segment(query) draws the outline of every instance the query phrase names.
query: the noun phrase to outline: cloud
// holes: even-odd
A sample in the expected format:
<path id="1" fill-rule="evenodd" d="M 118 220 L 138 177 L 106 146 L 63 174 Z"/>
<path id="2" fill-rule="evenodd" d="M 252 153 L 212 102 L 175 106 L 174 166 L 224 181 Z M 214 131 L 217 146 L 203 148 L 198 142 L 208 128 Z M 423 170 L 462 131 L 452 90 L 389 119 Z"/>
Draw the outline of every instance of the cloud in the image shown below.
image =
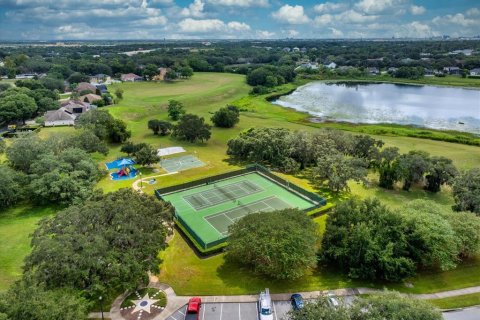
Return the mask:
<path id="1" fill-rule="evenodd" d="M 203 9 L 205 4 L 200 0 L 194 0 L 193 4 L 192 2 L 188 7 L 182 9 L 180 13 L 182 16 L 187 17 L 197 17 L 195 18 L 203 17 L 204 15 Z"/>
<path id="2" fill-rule="evenodd" d="M 266 39 L 273 38 L 276 34 L 277 33 L 266 30 L 257 30 L 256 35 L 260 38 Z"/>
<path id="3" fill-rule="evenodd" d="M 251 30 L 251 28 L 248 24 L 241 22 L 233 21 L 226 23 L 221 20 L 217 19 L 196 19 L 188 18 L 183 20 L 178 23 L 179 31 L 186 33 L 206 33 L 219 32 L 223 33 L 236 32 L 245 32 Z"/>
<path id="4" fill-rule="evenodd" d="M 480 9 L 478 8 L 472 8 L 468 10 L 467 9 L 466 14 L 468 16 L 480 16 Z"/>
<path id="5" fill-rule="evenodd" d="M 346 11 L 341 13 L 335 16 L 336 19 L 342 22 L 347 23 L 363 23 L 375 21 L 378 17 L 379 16 L 371 15 L 366 15 L 358 12 L 354 10 L 348 10 Z"/>
<path id="6" fill-rule="evenodd" d="M 345 8 L 346 8 L 346 4 L 342 3 L 325 2 L 314 6 L 314 11 L 317 13 L 329 13 L 341 10 Z"/>
<path id="7" fill-rule="evenodd" d="M 332 36 L 337 38 L 339 37 L 343 37 L 343 35 L 344 35 L 342 31 L 334 28 L 333 27 L 329 27 L 331 28 L 327 28 L 331 31 Z"/>
<path id="8" fill-rule="evenodd" d="M 358 2 L 355 6 L 358 10 L 367 14 L 378 14 L 383 13 L 392 9 L 402 4 L 403 4 L 404 0 L 360 0 L 362 1 Z"/>
<path id="9" fill-rule="evenodd" d="M 333 22 L 334 18 L 334 16 L 330 14 L 325 14 L 315 17 L 314 22 L 317 25 L 322 26 L 327 25 Z"/>
<path id="10" fill-rule="evenodd" d="M 208 0 L 208 3 L 214 5 L 230 6 L 245 7 L 267 7 L 269 4 L 268 0 Z"/>
<path id="11" fill-rule="evenodd" d="M 233 21 L 231 23 L 230 21 L 227 25 L 228 28 L 235 31 L 248 31 L 251 29 L 249 25 L 245 23 Z"/>
<path id="12" fill-rule="evenodd" d="M 426 12 L 426 8 L 422 6 L 412 5 L 410 7 L 410 13 L 414 15 L 420 15 Z"/>
<path id="13" fill-rule="evenodd" d="M 279 21 L 290 24 L 305 24 L 311 20 L 305 15 L 303 6 L 299 5 L 291 6 L 287 4 L 283 6 L 277 11 L 272 14 L 273 17 Z"/>
<path id="14" fill-rule="evenodd" d="M 197 20 L 188 18 L 179 22 L 180 31 L 190 33 L 203 33 L 224 30 L 225 26 L 224 22 L 218 19 L 211 19 Z"/>
<path id="15" fill-rule="evenodd" d="M 431 21 L 437 25 L 445 25 L 454 24 L 459 25 L 465 27 L 480 27 L 480 19 L 476 18 L 469 18 L 465 16 L 465 15 L 461 13 L 456 13 L 458 14 L 449 14 L 442 17 L 438 16 Z"/>
<path id="16" fill-rule="evenodd" d="M 428 24 L 417 21 L 413 21 L 413 22 L 403 25 L 399 27 L 397 32 L 394 33 L 396 37 L 422 38 L 436 36 L 441 34 L 434 30 Z"/>

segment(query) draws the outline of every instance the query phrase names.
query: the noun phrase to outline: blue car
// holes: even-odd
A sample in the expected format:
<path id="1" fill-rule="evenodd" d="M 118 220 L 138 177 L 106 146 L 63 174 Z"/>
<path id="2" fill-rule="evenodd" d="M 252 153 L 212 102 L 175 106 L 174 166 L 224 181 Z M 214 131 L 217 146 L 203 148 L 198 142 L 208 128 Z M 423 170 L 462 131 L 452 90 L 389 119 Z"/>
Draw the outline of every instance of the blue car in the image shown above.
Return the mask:
<path id="1" fill-rule="evenodd" d="M 303 308 L 304 306 L 304 302 L 303 297 L 299 294 L 293 294 L 291 297 L 291 302 L 294 310 L 299 310 Z"/>

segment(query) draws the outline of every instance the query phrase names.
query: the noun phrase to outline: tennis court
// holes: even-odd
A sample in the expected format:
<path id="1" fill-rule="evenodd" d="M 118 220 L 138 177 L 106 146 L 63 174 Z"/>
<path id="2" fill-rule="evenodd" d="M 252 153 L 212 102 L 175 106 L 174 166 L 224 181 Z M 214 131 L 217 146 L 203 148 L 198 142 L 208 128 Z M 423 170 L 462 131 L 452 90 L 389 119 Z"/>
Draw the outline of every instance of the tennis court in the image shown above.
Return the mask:
<path id="1" fill-rule="evenodd" d="M 248 195 L 262 191 L 263 189 L 254 183 L 247 180 L 243 180 L 238 182 L 229 184 L 224 186 L 218 186 L 217 184 L 213 184 L 213 189 L 203 191 L 193 194 L 185 196 L 184 198 L 196 211 L 219 204 L 225 202 L 239 199 Z"/>
<path id="2" fill-rule="evenodd" d="M 268 177 L 258 172 L 250 172 L 212 182 L 208 181 L 199 185 L 161 194 L 163 199 L 171 202 L 175 208 L 177 220 L 182 226 L 202 248 L 207 249 L 227 240 L 229 226 L 239 219 L 251 213 L 263 211 L 269 211 L 290 208 L 298 208 L 302 210 L 313 208 L 317 203 L 310 199 L 280 184 Z"/>
<path id="3" fill-rule="evenodd" d="M 201 167 L 206 165 L 196 157 L 192 155 L 187 155 L 183 156 L 164 159 L 160 160 L 160 166 L 168 172 L 177 172 L 187 170 L 192 168 Z"/>
<path id="4" fill-rule="evenodd" d="M 241 201 L 236 203 L 240 205 L 238 207 L 227 211 L 205 217 L 205 220 L 213 226 L 217 231 L 223 235 L 228 236 L 228 227 L 236 221 L 251 213 L 258 212 L 265 212 L 286 209 L 292 207 L 288 204 L 275 196 L 272 197 L 264 199 L 251 203 L 243 205 Z"/>

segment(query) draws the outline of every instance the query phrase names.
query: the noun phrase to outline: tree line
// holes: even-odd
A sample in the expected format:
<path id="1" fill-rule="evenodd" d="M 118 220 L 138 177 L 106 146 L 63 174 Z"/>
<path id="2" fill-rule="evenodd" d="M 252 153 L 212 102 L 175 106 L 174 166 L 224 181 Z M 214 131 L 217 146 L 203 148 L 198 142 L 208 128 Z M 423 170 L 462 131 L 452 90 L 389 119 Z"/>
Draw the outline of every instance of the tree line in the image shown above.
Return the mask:
<path id="1" fill-rule="evenodd" d="M 356 181 L 360 183 L 367 183 L 366 177 L 369 172 L 377 173 L 379 186 L 386 189 L 393 189 L 397 183 L 401 181 L 403 190 L 409 191 L 413 185 L 422 186 L 428 191 L 435 193 L 440 191 L 442 186 L 447 185 L 452 186 L 455 203 L 454 210 L 468 210 L 480 214 L 478 201 L 480 185 L 480 170 L 472 169 L 460 172 L 454 165 L 451 159 L 441 156 L 431 156 L 425 151 L 411 151 L 402 155 L 396 147 L 385 147 L 384 142 L 365 135 L 354 135 L 335 130 L 323 130 L 312 133 L 301 131 L 292 131 L 282 128 L 251 128 L 241 133 L 236 137 L 228 141 L 227 154 L 235 159 L 246 162 L 256 162 L 268 165 L 274 168 L 287 173 L 296 173 L 302 170 L 317 187 L 329 189 L 336 192 L 349 190 L 349 181 Z"/>

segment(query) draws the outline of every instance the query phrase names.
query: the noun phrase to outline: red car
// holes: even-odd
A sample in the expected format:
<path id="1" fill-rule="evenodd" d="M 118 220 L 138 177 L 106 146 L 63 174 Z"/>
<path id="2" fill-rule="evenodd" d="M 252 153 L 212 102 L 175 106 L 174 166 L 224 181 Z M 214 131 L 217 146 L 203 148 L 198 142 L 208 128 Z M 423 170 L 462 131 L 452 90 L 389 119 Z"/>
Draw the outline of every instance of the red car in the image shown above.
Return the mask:
<path id="1" fill-rule="evenodd" d="M 202 299 L 198 297 L 194 297 L 190 299 L 188 303 L 185 316 L 185 320 L 199 320 L 200 318 L 201 300 Z"/>

